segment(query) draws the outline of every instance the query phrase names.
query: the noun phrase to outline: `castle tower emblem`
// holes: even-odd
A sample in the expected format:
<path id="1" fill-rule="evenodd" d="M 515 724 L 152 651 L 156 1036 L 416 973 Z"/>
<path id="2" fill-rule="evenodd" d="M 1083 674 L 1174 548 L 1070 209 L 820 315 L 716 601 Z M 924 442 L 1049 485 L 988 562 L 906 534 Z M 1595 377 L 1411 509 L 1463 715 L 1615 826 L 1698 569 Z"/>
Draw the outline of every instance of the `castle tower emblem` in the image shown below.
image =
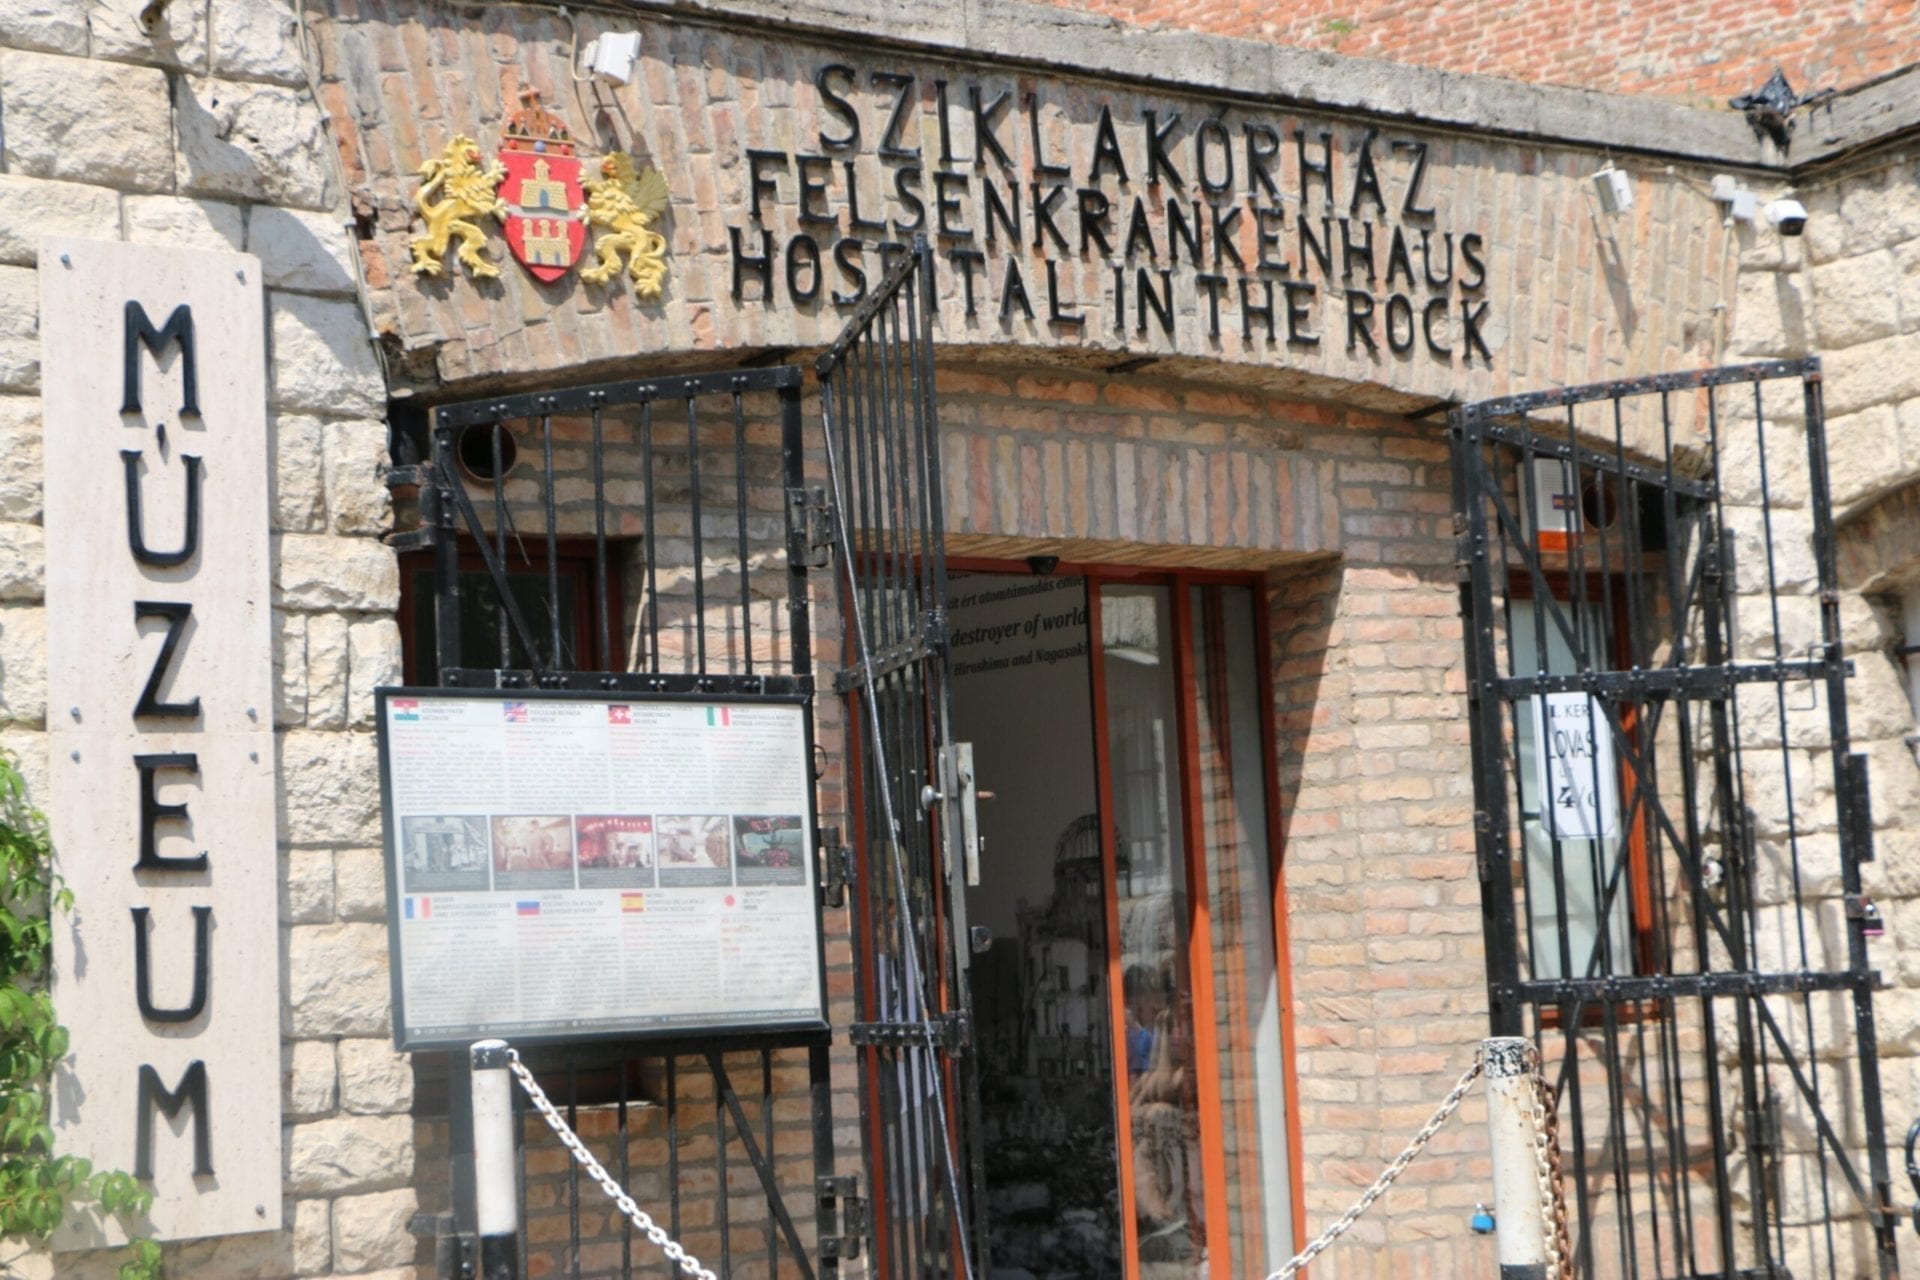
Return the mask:
<path id="1" fill-rule="evenodd" d="M 535 277 L 551 283 L 565 275 L 579 258 L 586 240 L 585 198 L 581 183 L 582 165 L 565 122 L 542 105 L 538 91 L 525 87 L 520 94 L 522 109 L 510 115 L 502 137 L 500 159 L 507 173 L 498 193 L 506 205 L 502 226 L 511 252 Z"/>

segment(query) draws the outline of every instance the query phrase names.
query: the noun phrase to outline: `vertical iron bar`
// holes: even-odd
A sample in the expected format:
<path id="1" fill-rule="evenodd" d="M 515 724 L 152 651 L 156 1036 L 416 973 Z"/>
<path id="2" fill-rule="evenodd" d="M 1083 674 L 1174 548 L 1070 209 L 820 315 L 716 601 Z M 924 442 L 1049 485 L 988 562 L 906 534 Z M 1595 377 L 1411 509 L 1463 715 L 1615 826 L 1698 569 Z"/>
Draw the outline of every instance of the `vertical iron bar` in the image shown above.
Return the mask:
<path id="1" fill-rule="evenodd" d="M 763 1135 L 762 1146 L 768 1169 L 777 1169 L 775 1146 L 774 1111 L 771 1049 L 761 1047 L 761 1108 Z M 767 1209 L 765 1232 L 769 1280 L 777 1280 L 779 1249 L 774 1212 L 770 1204 Z"/>
<path id="2" fill-rule="evenodd" d="M 452 426 L 436 425 L 432 445 L 433 482 L 422 494 L 423 499 L 431 498 L 431 518 L 434 529 L 435 619 L 436 665 L 441 685 L 448 684 L 447 671 L 462 665 L 460 590 L 458 567 L 458 528 L 452 486 L 459 484 Z"/>
<path id="3" fill-rule="evenodd" d="M 681 1238 L 682 1224 L 678 1120 L 677 1109 L 677 1058 L 669 1054 L 666 1060 L 668 1176 L 669 1195 L 670 1235 L 677 1240 Z M 666 1275 L 671 1278 L 677 1273 L 672 1261 L 662 1258 Z"/>
<path id="4" fill-rule="evenodd" d="M 1837 796 L 1858 786 L 1861 777 L 1849 767 L 1850 729 L 1845 685 L 1844 650 L 1840 628 L 1838 581 L 1825 430 L 1822 374 L 1817 365 L 1802 381 L 1809 474 L 1809 499 L 1813 514 L 1813 547 L 1820 591 L 1820 609 L 1826 676 L 1830 744 Z M 1884 1207 L 1892 1204 L 1890 1167 L 1885 1143 L 1885 1122 L 1870 985 L 1861 980 L 1853 986 L 1855 1058 L 1859 1065 L 1870 1183 L 1877 1203 L 1871 1214 L 1881 1277 L 1886 1280 L 1898 1273 L 1894 1220 Z M 1839 823 L 1843 892 L 1857 896 L 1863 889 L 1859 866 L 1868 853 L 1854 839 L 1861 829 L 1843 817 Z M 1870 972 L 1864 918 L 1847 919 L 1848 971 L 1858 979 Z M 1845 797 L 1863 810 L 1869 797 L 1849 794 Z"/>
<path id="5" fill-rule="evenodd" d="M 591 453 L 594 494 L 595 565 L 593 586 L 597 632 L 600 643 L 598 665 L 601 670 L 619 670 L 622 666 L 612 635 L 608 594 L 606 515 L 603 431 L 603 407 L 596 401 L 592 410 L 591 421 L 592 436 Z"/>
<path id="6" fill-rule="evenodd" d="M 496 561 L 504 567 L 506 563 L 506 530 L 509 518 L 504 496 L 503 426 L 497 419 L 491 426 L 492 472 L 491 483 L 495 529 L 494 540 Z M 496 603 L 499 647 L 498 663 L 501 668 L 513 668 L 510 618 L 504 600 Z M 535 659 L 529 654 L 529 666 L 535 665 Z"/>
<path id="7" fill-rule="evenodd" d="M 704 552 L 703 507 L 700 467 L 700 447 L 695 396 L 689 395 L 686 401 L 691 507 L 695 645 L 696 649 L 696 671 L 707 671 L 707 620 L 705 608 L 705 584 L 706 568 Z"/>
<path id="8" fill-rule="evenodd" d="M 653 436 L 653 406 L 651 396 L 642 400 L 641 427 L 641 445 L 644 491 L 643 526 L 643 549 L 645 557 L 645 610 L 647 635 L 648 669 L 655 674 L 661 673 L 660 641 L 659 636 L 660 608 L 658 596 L 658 571 L 659 549 L 656 526 L 655 450 Z"/>
<path id="9" fill-rule="evenodd" d="M 741 392 L 737 389 L 732 396 L 735 449 L 735 499 L 738 545 L 737 556 L 741 601 L 741 629 L 745 647 L 745 674 L 752 675 L 754 670 L 752 623 L 752 607 L 747 514 L 747 496 L 746 437 Z M 736 670 L 731 652 L 729 658 L 729 672 Z"/>
<path id="10" fill-rule="evenodd" d="M 581 1280 L 580 1168 L 578 1160 L 568 1159 L 568 1181 L 569 1265 L 573 1280 Z M 566 1062 L 567 1092 L 566 1112 L 568 1128 L 578 1133 L 578 1087 L 576 1059 L 570 1054 Z"/>
<path id="11" fill-rule="evenodd" d="M 1472 748 L 1477 868 L 1482 885 L 1483 940 L 1487 957 L 1491 1035 L 1523 1036 L 1522 1006 L 1515 989 L 1519 977 L 1515 937 L 1514 894 L 1502 768 L 1501 701 L 1495 684 L 1499 668 L 1494 642 L 1492 575 L 1484 502 L 1479 490 L 1485 481 L 1478 411 L 1470 405 L 1450 411 L 1449 433 L 1453 451 L 1452 481 L 1456 511 L 1464 514 L 1456 549 L 1456 564 L 1465 574 L 1460 589 Z"/>
<path id="12" fill-rule="evenodd" d="M 562 653 L 561 619 L 559 593 L 556 481 L 554 465 L 552 418 L 550 413 L 541 415 L 541 427 L 545 476 L 544 494 L 550 639 L 549 671 L 557 672 L 567 669 Z"/>
<path id="13" fill-rule="evenodd" d="M 630 1074 L 635 1062 L 623 1058 L 618 1065 L 617 1128 L 620 1186 L 632 1188 L 631 1163 L 631 1141 L 629 1096 Z M 633 1223 L 624 1213 L 618 1215 L 621 1232 L 621 1280 L 631 1280 L 632 1268 Z"/>
<path id="14" fill-rule="evenodd" d="M 731 1276 L 733 1270 L 731 1256 L 729 1148 L 730 1144 L 728 1117 L 721 1077 L 709 1068 L 709 1077 L 713 1085 L 715 1109 L 715 1134 L 717 1177 L 716 1221 L 719 1234 L 720 1276 Z"/>

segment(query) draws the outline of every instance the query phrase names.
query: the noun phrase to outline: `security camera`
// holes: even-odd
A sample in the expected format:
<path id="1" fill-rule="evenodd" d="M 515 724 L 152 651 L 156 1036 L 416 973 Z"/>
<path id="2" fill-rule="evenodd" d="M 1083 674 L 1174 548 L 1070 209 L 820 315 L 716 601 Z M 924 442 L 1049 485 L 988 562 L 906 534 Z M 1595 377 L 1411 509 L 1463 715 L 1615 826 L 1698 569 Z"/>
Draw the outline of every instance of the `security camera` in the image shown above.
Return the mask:
<path id="1" fill-rule="evenodd" d="M 1767 219 L 1776 226 L 1783 236 L 1802 236 L 1808 217 L 1807 209 L 1797 200 L 1789 197 L 1772 201 L 1766 208 Z"/>

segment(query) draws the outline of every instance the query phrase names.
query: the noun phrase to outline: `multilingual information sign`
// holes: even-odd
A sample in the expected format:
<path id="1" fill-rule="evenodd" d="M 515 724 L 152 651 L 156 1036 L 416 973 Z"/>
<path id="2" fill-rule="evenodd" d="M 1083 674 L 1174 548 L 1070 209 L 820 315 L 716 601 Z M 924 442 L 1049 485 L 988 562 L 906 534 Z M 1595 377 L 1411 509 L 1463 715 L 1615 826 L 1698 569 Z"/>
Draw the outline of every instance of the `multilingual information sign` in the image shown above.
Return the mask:
<path id="1" fill-rule="evenodd" d="M 402 1048 L 456 1046 L 490 1036 L 518 1039 L 818 1026 L 825 1022 L 813 864 L 811 774 L 804 702 L 588 699 L 564 694 L 382 689 L 379 714 L 397 1043 Z"/>

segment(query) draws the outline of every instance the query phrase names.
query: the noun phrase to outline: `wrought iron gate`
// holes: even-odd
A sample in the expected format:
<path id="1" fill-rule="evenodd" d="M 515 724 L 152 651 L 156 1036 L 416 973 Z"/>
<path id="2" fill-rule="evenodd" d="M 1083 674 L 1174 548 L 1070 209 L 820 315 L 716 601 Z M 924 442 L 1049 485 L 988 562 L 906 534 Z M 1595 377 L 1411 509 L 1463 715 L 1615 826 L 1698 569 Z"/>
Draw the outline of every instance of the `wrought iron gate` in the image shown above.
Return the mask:
<path id="1" fill-rule="evenodd" d="M 814 683 L 809 568 L 816 563 L 817 520 L 804 498 L 803 370 L 791 366 L 613 383 L 438 406 L 425 450 L 403 447 L 390 483 L 418 508 L 418 527 L 391 539 L 402 551 L 414 610 L 402 619 L 418 663 L 411 678 L 451 687 L 696 694 L 736 701 L 811 695 Z M 593 1151 L 671 1233 L 724 1277 L 741 1267 L 814 1280 L 816 1245 L 830 1276 L 843 1223 L 836 1194 L 827 1034 L 746 1032 L 675 1042 L 525 1045 L 522 1055 Z M 620 1214 L 613 1214 L 556 1145 L 521 1149 L 521 1275 L 623 1278 L 674 1271 Z M 456 1254 L 473 1230 L 469 1075 L 459 1054 L 439 1074 L 423 1063 L 418 1113 L 445 1119 L 452 1174 L 447 1211 L 415 1225 L 440 1237 L 441 1275 L 461 1274 Z M 790 1201 L 792 1165 L 811 1161 L 817 1223 L 810 1239 Z M 782 1114 L 802 1079 L 811 1106 L 804 1121 Z M 596 958 L 581 956 L 584 981 Z"/>
<path id="2" fill-rule="evenodd" d="M 982 1274 L 977 1096 L 969 1061 L 963 875 L 974 853 L 971 760 L 952 740 L 938 436 L 932 376 L 932 253 L 923 239 L 895 261 L 819 362 L 827 488 L 810 468 L 800 409 L 804 372 L 794 365 L 494 397 L 437 407 L 424 437 L 400 439 L 390 482 L 419 519 L 392 539 L 413 582 L 403 627 L 417 660 L 409 681 L 464 688 L 541 689 L 783 698 L 814 693 L 811 574 L 839 555 L 848 664 L 835 683 L 846 696 L 856 814 L 852 850 L 829 827 L 816 834 L 829 859 L 822 892 L 837 905 L 850 882 L 858 1019 L 848 1030 L 861 1062 L 862 1147 L 880 1221 L 868 1225 L 857 1179 L 836 1171 L 827 1037 L 746 1034 L 683 1044 L 526 1046 L 522 1054 L 611 1171 L 658 1208 L 659 1221 L 724 1275 L 749 1262 L 773 1276 L 834 1275 L 870 1233 L 884 1274 L 900 1277 Z M 551 1220 L 522 1238 L 522 1274 L 620 1278 L 671 1271 L 618 1216 L 607 1217 L 575 1168 L 521 1151 L 522 1215 Z M 464 1062 L 425 1076 L 420 1111 L 447 1117 L 451 1209 L 416 1224 L 441 1236 L 441 1274 L 457 1274 L 459 1241 L 472 1235 L 472 1149 Z M 778 1080 L 803 1068 L 811 1104 L 805 1135 L 814 1175 L 815 1229 L 809 1242 L 782 1192 L 780 1168 L 803 1139 L 777 1118 Z M 744 1158 L 756 1175 L 743 1191 L 729 1178 L 729 1160 Z M 682 1148 L 712 1142 L 697 1174 Z"/>
<path id="3" fill-rule="evenodd" d="M 1898 1273 L 1867 948 L 1880 923 L 1860 877 L 1873 855 L 1865 757 L 1851 753 L 1818 360 L 1806 359 L 1612 383 L 1469 404 L 1451 414 L 1457 555 L 1466 638 L 1477 844 L 1493 1033 L 1534 1036 L 1558 1088 L 1559 1133 L 1568 1150 L 1576 1271 L 1586 1277 L 1891 1277 Z"/>
<path id="4" fill-rule="evenodd" d="M 839 679 L 858 756 L 853 945 L 862 961 L 852 1041 L 860 1048 L 869 1184 L 875 1188 L 877 1266 L 889 1277 L 984 1274 L 977 1087 L 965 1050 L 969 1036 L 968 953 L 963 881 L 972 853 L 973 778 L 967 750 L 953 743 L 940 460 L 932 352 L 933 284 L 931 251 L 923 239 L 893 265 L 818 363 L 838 554 L 843 568 L 849 664 Z"/>

